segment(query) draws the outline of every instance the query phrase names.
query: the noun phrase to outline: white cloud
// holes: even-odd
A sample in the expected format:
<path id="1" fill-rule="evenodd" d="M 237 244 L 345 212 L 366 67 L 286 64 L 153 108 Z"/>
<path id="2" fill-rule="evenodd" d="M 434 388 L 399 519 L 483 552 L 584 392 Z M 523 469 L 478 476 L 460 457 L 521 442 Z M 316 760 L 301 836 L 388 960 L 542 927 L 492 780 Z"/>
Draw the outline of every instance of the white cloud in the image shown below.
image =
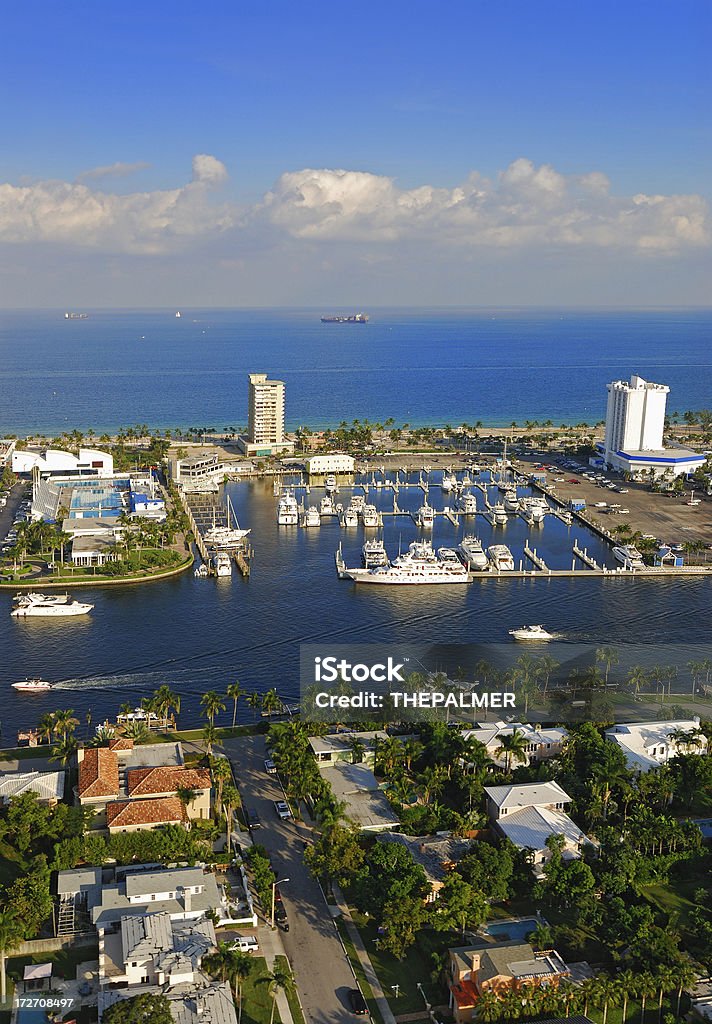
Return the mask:
<path id="1" fill-rule="evenodd" d="M 309 169 L 286 172 L 255 207 L 245 211 L 232 202 L 217 202 L 215 193 L 229 179 L 225 164 L 210 154 L 197 154 L 192 161 L 192 180 L 177 188 L 120 194 L 92 186 L 92 180 L 128 172 L 143 165 L 116 164 L 85 173 L 79 182 L 45 181 L 24 185 L 0 184 L 0 243 L 52 243 L 119 253 L 159 254 L 184 250 L 192 243 L 225 235 L 220 257 L 235 255 L 225 249 L 240 242 L 246 248 L 279 245 L 286 239 L 312 243 L 363 243 L 373 261 L 378 251 L 398 253 L 400 244 L 422 242 L 436 251 L 475 252 L 489 249 L 534 250 L 583 248 L 665 254 L 710 244 L 709 215 L 705 201 L 698 195 L 614 195 L 607 177 L 599 171 L 569 175 L 520 157 L 492 180 L 474 172 L 463 182 L 449 189 L 426 184 L 410 189 L 399 188 L 394 179 L 364 171 Z"/>
<path id="2" fill-rule="evenodd" d="M 94 181 L 106 178 L 122 178 L 127 177 L 142 170 L 147 169 L 151 166 L 149 163 L 143 162 L 128 163 L 122 162 L 116 162 L 112 164 L 101 166 L 83 172 L 77 176 L 77 181 Z"/>

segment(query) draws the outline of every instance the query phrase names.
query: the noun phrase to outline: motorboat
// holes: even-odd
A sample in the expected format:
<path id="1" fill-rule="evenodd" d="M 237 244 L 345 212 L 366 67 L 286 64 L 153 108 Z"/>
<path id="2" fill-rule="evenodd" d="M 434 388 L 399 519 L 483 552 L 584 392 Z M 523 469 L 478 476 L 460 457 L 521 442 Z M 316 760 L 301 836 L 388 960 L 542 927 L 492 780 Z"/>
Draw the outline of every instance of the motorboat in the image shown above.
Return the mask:
<path id="1" fill-rule="evenodd" d="M 499 502 L 494 505 L 490 506 L 485 514 L 486 517 L 493 526 L 502 526 L 507 525 L 508 519 L 507 513 L 502 503 Z"/>
<path id="2" fill-rule="evenodd" d="M 496 544 L 488 547 L 487 552 L 492 568 L 498 572 L 505 571 L 513 571 L 515 568 L 514 560 L 511 551 L 506 545 Z"/>
<path id="3" fill-rule="evenodd" d="M 194 571 L 194 576 L 197 578 L 209 578 L 209 572 L 208 568 L 205 563 L 201 563 Z"/>
<path id="4" fill-rule="evenodd" d="M 457 479 L 454 473 L 448 472 L 444 472 L 441 484 L 441 490 L 446 493 L 451 491 L 457 484 Z"/>
<path id="5" fill-rule="evenodd" d="M 456 510 L 467 516 L 470 515 L 476 515 L 477 511 L 477 496 L 470 491 L 463 491 L 456 500 L 455 505 Z"/>
<path id="6" fill-rule="evenodd" d="M 362 550 L 362 558 L 364 567 L 368 569 L 388 565 L 388 558 L 383 541 L 374 539 L 365 541 Z"/>
<path id="7" fill-rule="evenodd" d="M 336 476 L 330 473 L 325 479 L 325 489 L 332 492 L 336 490 L 337 486 Z"/>
<path id="8" fill-rule="evenodd" d="M 14 599 L 14 606 L 10 614 L 15 617 L 72 617 L 87 614 L 93 610 L 94 604 L 77 602 L 69 594 L 57 595 L 47 595 L 31 592 L 26 594 L 21 593 L 16 595 Z"/>
<path id="9" fill-rule="evenodd" d="M 417 515 L 417 521 L 419 526 L 423 529 L 432 529 L 434 521 L 434 509 L 428 505 L 427 502 L 419 508 Z"/>
<path id="10" fill-rule="evenodd" d="M 363 506 L 362 513 L 363 523 L 364 527 L 377 527 L 379 524 L 379 518 L 376 506 L 370 504 L 366 504 Z"/>
<path id="11" fill-rule="evenodd" d="M 622 563 L 624 569 L 631 571 L 642 569 L 645 567 L 642 555 L 634 545 L 621 545 L 613 548 L 613 554 L 618 561 Z"/>
<path id="12" fill-rule="evenodd" d="M 309 528 L 321 526 L 321 518 L 319 510 L 316 506 L 310 506 L 307 510 L 304 517 L 303 526 Z"/>
<path id="13" fill-rule="evenodd" d="M 481 542 L 475 535 L 469 534 L 464 536 L 458 546 L 457 551 L 464 564 L 471 570 L 485 570 L 489 567 L 489 563 Z"/>
<path id="14" fill-rule="evenodd" d="M 319 510 L 322 515 L 331 515 L 335 513 L 335 509 L 333 500 L 330 495 L 327 494 L 324 498 L 321 499 Z"/>
<path id="15" fill-rule="evenodd" d="M 519 510 L 519 499 L 517 494 L 516 487 L 511 486 L 504 492 L 503 503 L 505 510 L 509 513 L 517 513 Z"/>
<path id="16" fill-rule="evenodd" d="M 230 556 L 227 552 L 219 551 L 214 555 L 214 564 L 217 577 L 222 578 L 230 577 L 232 574 L 232 565 Z"/>
<path id="17" fill-rule="evenodd" d="M 386 565 L 370 569 L 361 569 L 345 570 L 345 575 L 360 583 L 384 585 L 422 585 L 468 583 L 469 575 L 466 569 L 459 561 L 452 561 L 447 555 L 444 559 L 435 553 L 430 542 L 416 542 L 410 544 L 408 550 Z"/>
<path id="18" fill-rule="evenodd" d="M 285 492 L 278 502 L 277 513 L 277 521 L 279 525 L 297 525 L 299 517 L 299 506 L 294 496 L 290 492 Z"/>
<path id="19" fill-rule="evenodd" d="M 550 633 L 541 625 L 526 625 L 515 629 L 509 630 L 509 634 L 514 640 L 519 641 L 548 642 L 554 639 L 554 635 Z"/>
<path id="20" fill-rule="evenodd" d="M 27 679 L 13 683 L 11 687 L 17 690 L 25 692 L 44 692 L 49 690 L 53 687 L 50 682 L 40 679 L 35 678 L 33 679 Z"/>
<path id="21" fill-rule="evenodd" d="M 358 509 L 352 504 L 347 507 L 344 511 L 344 523 L 346 527 L 357 526 L 359 517 Z"/>

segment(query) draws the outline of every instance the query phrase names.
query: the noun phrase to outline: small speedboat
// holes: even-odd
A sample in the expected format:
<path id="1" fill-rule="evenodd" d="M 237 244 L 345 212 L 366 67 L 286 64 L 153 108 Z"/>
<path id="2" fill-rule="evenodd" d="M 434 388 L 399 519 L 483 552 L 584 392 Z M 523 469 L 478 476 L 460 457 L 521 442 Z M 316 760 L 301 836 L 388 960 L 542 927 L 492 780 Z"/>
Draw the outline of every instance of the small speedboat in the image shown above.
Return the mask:
<path id="1" fill-rule="evenodd" d="M 17 690 L 31 692 L 41 692 L 50 690 L 52 688 L 52 684 L 47 681 L 39 679 L 25 679 L 25 680 L 13 683 L 12 687 Z"/>
<path id="2" fill-rule="evenodd" d="M 527 625 L 514 629 L 510 630 L 509 634 L 514 640 L 521 641 L 547 642 L 554 639 L 554 635 L 549 632 L 541 625 Z"/>

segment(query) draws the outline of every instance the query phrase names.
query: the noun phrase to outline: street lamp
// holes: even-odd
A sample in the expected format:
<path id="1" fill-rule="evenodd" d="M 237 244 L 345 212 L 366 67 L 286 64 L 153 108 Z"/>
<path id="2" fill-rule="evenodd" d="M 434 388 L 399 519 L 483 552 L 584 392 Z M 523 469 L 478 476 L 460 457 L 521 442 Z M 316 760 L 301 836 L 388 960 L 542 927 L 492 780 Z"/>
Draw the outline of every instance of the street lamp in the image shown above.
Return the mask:
<path id="1" fill-rule="evenodd" d="M 275 927 L 275 907 L 276 889 L 279 884 L 282 884 L 290 881 L 290 878 L 286 877 L 281 879 L 276 879 L 272 884 L 271 918 L 271 927 L 273 931 Z"/>

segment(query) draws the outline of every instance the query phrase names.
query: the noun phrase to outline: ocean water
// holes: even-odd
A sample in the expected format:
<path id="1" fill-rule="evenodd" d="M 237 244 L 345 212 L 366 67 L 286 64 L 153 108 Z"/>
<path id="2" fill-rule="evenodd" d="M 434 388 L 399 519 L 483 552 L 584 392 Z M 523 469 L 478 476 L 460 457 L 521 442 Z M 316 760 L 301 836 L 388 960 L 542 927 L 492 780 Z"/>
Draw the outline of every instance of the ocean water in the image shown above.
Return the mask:
<path id="1" fill-rule="evenodd" d="M 606 383 L 636 373 L 670 385 L 669 412 L 712 406 L 712 310 L 612 311 L 494 309 L 468 310 L 372 310 L 368 325 L 321 325 L 319 310 L 183 310 L 179 320 L 173 311 L 93 311 L 87 320 L 65 321 L 62 311 L 0 311 L 0 435 L 92 428 L 98 433 L 143 422 L 154 428 L 243 426 L 247 418 L 247 373 L 265 371 L 287 383 L 286 416 L 291 429 L 301 424 L 318 428 L 353 419 L 418 424 L 475 422 L 506 426 L 512 421 L 596 422 L 605 416 Z"/>

